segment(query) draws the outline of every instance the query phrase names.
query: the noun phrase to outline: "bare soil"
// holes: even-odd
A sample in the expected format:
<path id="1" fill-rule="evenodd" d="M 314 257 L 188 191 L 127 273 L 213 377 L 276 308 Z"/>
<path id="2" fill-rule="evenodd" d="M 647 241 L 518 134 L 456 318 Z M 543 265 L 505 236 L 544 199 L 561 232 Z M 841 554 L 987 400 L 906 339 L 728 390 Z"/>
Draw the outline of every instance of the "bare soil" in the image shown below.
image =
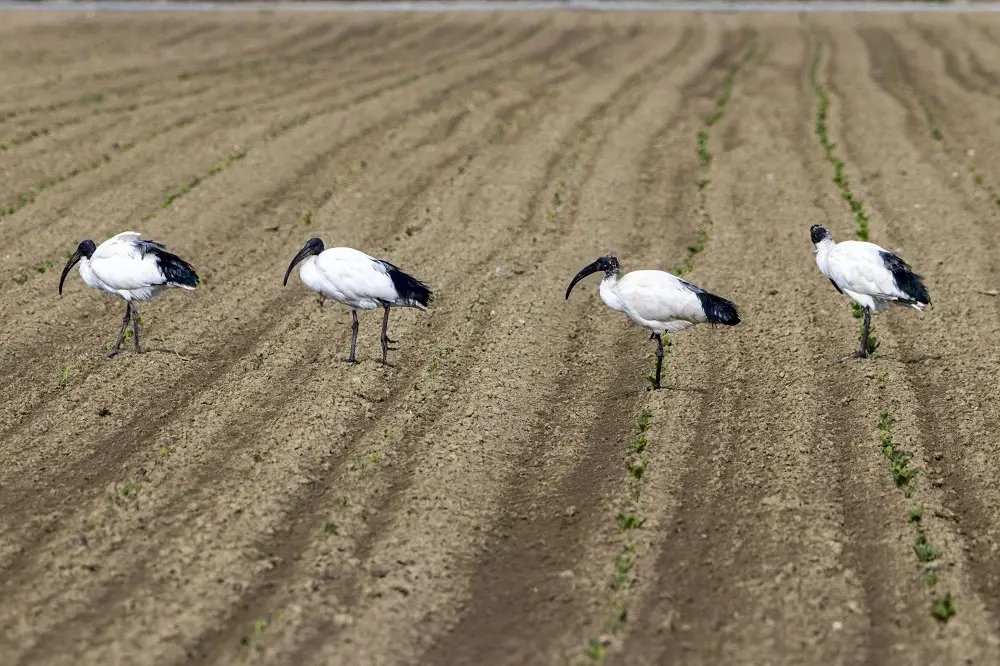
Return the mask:
<path id="1" fill-rule="evenodd" d="M 642 14 L 288 15 L 6 13 L 0 31 L 0 648 L 2 666 L 37 664 L 699 664 L 1000 664 L 1000 485 L 992 471 L 1000 454 L 1000 270 L 999 20 L 988 16 L 807 16 Z M 858 321 L 813 263 L 808 225 L 822 222 L 841 240 L 857 229 L 816 133 L 817 85 L 829 94 L 828 130 L 854 196 L 863 202 L 873 241 L 900 253 L 925 277 L 935 305 L 924 314 L 900 310 L 874 318 L 879 352 L 867 361 L 828 365 L 856 344 Z M 608 250 L 617 252 L 626 269 L 690 267 L 686 279 L 738 302 L 744 323 L 726 330 L 701 327 L 673 337 L 664 391 L 648 392 L 654 343 L 600 302 L 594 277 L 564 300 L 565 286 L 580 268 Z M 428 282 L 438 295 L 430 312 L 393 312 L 391 368 L 377 363 L 379 314 L 362 315 L 358 366 L 341 363 L 350 342 L 350 312 L 281 277 L 290 258 L 312 236 L 388 259 Z M 58 273 L 80 239 L 101 239 L 134 229 L 193 262 L 204 281 L 195 293 L 172 292 L 142 307 L 147 354 L 105 358 L 122 305 L 82 284 L 74 270 L 58 298 Z M 918 471 L 904 495 L 878 442 L 879 413 L 892 416 L 891 437 Z M 920 562 L 909 512 L 923 504 L 922 528 L 938 556 Z M 644 410 L 650 417 L 645 451 L 634 451 Z M 946 622 L 931 615 L 948 595 L 956 613 Z"/>

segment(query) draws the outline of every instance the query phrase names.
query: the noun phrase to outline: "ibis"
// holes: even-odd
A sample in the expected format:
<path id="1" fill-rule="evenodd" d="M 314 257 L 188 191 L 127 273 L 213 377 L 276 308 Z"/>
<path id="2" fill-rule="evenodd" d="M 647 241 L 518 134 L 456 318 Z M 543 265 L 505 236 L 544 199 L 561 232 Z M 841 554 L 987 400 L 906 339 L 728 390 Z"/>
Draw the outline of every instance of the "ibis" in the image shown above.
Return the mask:
<path id="1" fill-rule="evenodd" d="M 352 313 L 352 337 L 349 357 L 342 360 L 356 364 L 356 347 L 359 327 L 357 310 L 372 310 L 381 307 L 384 311 L 381 332 L 382 363 L 386 364 L 390 341 L 387 333 L 390 308 L 394 306 L 416 308 L 425 311 L 432 298 L 432 291 L 419 280 L 403 271 L 388 261 L 374 258 L 363 252 L 347 247 L 325 248 L 322 239 L 312 237 L 290 262 L 282 284 L 287 285 L 288 278 L 293 268 L 298 264 L 300 278 L 305 285 L 325 297 L 349 307 Z"/>
<path id="2" fill-rule="evenodd" d="M 741 322 L 735 303 L 701 289 L 672 274 L 656 270 L 636 270 L 620 276 L 620 264 L 615 256 L 605 255 L 585 267 L 574 277 L 565 294 L 567 301 L 574 286 L 592 273 L 604 272 L 600 287 L 600 296 L 604 303 L 614 310 L 624 313 L 632 322 L 651 331 L 650 339 L 656 341 L 656 372 L 653 388 L 659 390 L 663 355 L 662 335 L 667 332 L 679 332 L 700 323 L 734 325 Z"/>
<path id="3" fill-rule="evenodd" d="M 931 301 L 921 276 L 913 272 L 909 264 L 896 255 L 873 243 L 849 240 L 836 243 L 823 225 L 811 225 L 810 231 L 818 268 L 841 294 L 845 294 L 864 309 L 864 321 L 860 347 L 857 351 L 835 360 L 839 362 L 854 358 L 866 358 L 871 316 L 871 312 L 888 310 L 890 304 L 912 307 L 922 312 Z"/>
<path id="4" fill-rule="evenodd" d="M 69 271 L 78 263 L 80 276 L 88 286 L 106 291 L 127 303 L 118 339 L 107 356 L 118 354 L 131 318 L 136 353 L 141 353 L 138 309 L 135 301 L 147 301 L 166 288 L 194 290 L 200 280 L 191 265 L 165 249 L 163 244 L 150 240 L 141 240 L 139 232 L 126 231 L 109 238 L 99 245 L 88 239 L 81 242 L 66 264 L 61 274 L 58 291 L 60 296 Z"/>

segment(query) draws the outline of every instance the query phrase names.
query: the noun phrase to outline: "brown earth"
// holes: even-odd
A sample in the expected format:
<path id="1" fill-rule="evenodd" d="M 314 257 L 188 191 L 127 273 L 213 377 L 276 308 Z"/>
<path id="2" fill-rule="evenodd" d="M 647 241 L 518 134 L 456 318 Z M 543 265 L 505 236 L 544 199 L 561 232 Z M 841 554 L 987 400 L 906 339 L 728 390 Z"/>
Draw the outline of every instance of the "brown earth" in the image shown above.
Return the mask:
<path id="1" fill-rule="evenodd" d="M 998 299 L 1000 20 L 985 16 L 843 16 L 520 14 L 458 15 L 98 15 L 6 13 L 0 29 L 0 624 L 1 664 L 613 664 L 1000 664 L 1000 485 L 991 472 L 1000 454 L 1000 303 Z M 813 263 L 807 227 L 822 221 L 842 240 L 856 231 L 816 132 L 817 84 L 829 93 L 829 137 L 870 220 L 872 241 L 898 252 L 926 277 L 934 307 L 876 316 L 879 352 L 868 361 L 828 365 L 856 343 L 857 320 Z M 647 392 L 653 347 L 645 334 L 599 302 L 596 277 L 562 298 L 575 271 L 609 249 L 618 252 L 626 269 L 691 267 L 690 281 L 736 300 L 745 318 L 736 329 L 697 328 L 672 339 L 664 391 Z M 429 313 L 393 312 L 391 368 L 378 364 L 378 314 L 362 315 L 358 366 L 339 363 L 349 344 L 350 312 L 281 277 L 289 260 L 310 236 L 383 256 L 429 282 L 438 295 Z M 122 309 L 71 274 L 59 299 L 58 272 L 77 242 L 130 229 L 160 241 L 195 265 L 204 281 L 196 293 L 170 293 L 142 307 L 147 354 L 104 358 Z M 876 431 L 880 412 L 892 414 L 892 437 L 918 470 L 908 497 L 895 486 Z M 923 503 L 923 531 L 940 554 L 921 564 L 908 511 Z M 645 451 L 632 453 L 643 409 L 651 415 Z M 948 593 L 957 613 L 945 623 L 931 616 Z M 697 137 L 703 130 L 710 163 L 700 165 Z M 704 119 L 720 101 L 724 115 L 709 127 Z"/>

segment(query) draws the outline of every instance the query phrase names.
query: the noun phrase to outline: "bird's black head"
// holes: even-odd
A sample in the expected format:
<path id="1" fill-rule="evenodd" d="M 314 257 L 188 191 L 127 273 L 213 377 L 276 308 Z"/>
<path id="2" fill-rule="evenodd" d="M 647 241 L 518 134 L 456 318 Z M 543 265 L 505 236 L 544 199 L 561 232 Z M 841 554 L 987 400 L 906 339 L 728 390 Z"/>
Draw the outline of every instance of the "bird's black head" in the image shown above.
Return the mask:
<path id="1" fill-rule="evenodd" d="M 96 245 L 93 240 L 88 239 L 81 242 L 74 253 L 69 259 L 62 272 L 59 284 L 58 291 L 60 295 L 62 290 L 65 279 L 67 275 L 74 265 L 83 258 L 90 259 L 96 250 Z"/>
<path id="2" fill-rule="evenodd" d="M 292 260 L 286 271 L 283 282 L 283 286 L 287 285 L 287 281 L 291 271 L 298 263 L 310 256 L 317 255 L 324 251 L 324 244 L 322 240 L 314 237 L 309 240 Z"/>
<path id="3" fill-rule="evenodd" d="M 827 230 L 827 229 L 820 225 L 814 223 L 810 229 L 811 239 L 814 245 L 817 245 L 825 239 L 832 238 Z"/>
<path id="4" fill-rule="evenodd" d="M 612 255 L 606 255 L 600 257 L 595 261 L 581 270 L 572 280 L 566 292 L 565 297 L 568 300 L 570 293 L 575 285 L 581 280 L 591 274 L 598 272 L 604 272 L 606 276 L 617 276 L 620 266 L 616 257 Z"/>

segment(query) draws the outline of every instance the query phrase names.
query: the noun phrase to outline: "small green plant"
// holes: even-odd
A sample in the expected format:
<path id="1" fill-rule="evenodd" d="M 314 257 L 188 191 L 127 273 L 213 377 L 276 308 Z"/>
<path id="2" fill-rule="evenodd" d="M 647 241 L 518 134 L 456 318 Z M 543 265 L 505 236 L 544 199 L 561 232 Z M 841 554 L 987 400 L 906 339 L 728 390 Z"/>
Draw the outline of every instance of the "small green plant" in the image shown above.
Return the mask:
<path id="1" fill-rule="evenodd" d="M 697 133 L 697 153 L 701 167 L 707 169 L 710 167 L 712 158 L 711 154 L 708 149 L 708 142 L 709 136 L 707 131 L 702 130 Z"/>
<path id="2" fill-rule="evenodd" d="M 945 623 L 956 614 L 954 602 L 950 591 L 942 596 L 935 597 L 932 602 L 931 613 L 934 618 L 940 622 Z"/>
<path id="3" fill-rule="evenodd" d="M 941 553 L 940 548 L 928 542 L 922 523 L 924 508 L 922 504 L 910 510 L 908 515 L 910 522 L 914 525 L 915 535 L 914 552 L 919 562 L 926 563 L 931 562 L 939 558 Z M 928 583 L 932 586 L 936 581 L 936 574 L 933 582 Z"/>
<path id="4" fill-rule="evenodd" d="M 881 449 L 888 462 L 895 485 L 903 491 L 905 497 L 909 497 L 912 492 L 912 487 L 911 483 L 918 473 L 918 470 L 910 465 L 911 455 L 897 446 L 893 440 L 891 428 L 894 421 L 890 413 L 886 410 L 882 410 L 879 415 L 878 426 L 878 433 Z"/>
<path id="5" fill-rule="evenodd" d="M 599 663 L 603 661 L 606 655 L 606 650 L 604 644 L 599 639 L 591 638 L 588 641 L 586 651 L 586 658 L 592 663 Z"/>
<path id="6" fill-rule="evenodd" d="M 161 445 L 160 449 L 161 455 L 161 457 L 166 458 L 168 458 L 170 455 L 169 451 L 166 445 Z"/>
<path id="7" fill-rule="evenodd" d="M 324 535 L 328 537 L 331 536 L 337 536 L 339 532 L 338 524 L 331 522 L 327 522 L 324 526 Z"/>
<path id="8" fill-rule="evenodd" d="M 920 101 L 920 105 L 922 109 L 929 127 L 932 136 L 935 140 L 940 141 L 943 139 L 943 135 L 940 129 L 936 126 L 933 115 L 929 106 L 924 101 Z"/>
<path id="9" fill-rule="evenodd" d="M 620 529 L 624 531 L 638 529 L 642 526 L 645 521 L 641 519 L 634 513 L 624 514 L 620 513 L 615 517 Z"/>
<path id="10" fill-rule="evenodd" d="M 61 368 L 60 383 L 60 388 L 65 390 L 68 386 L 69 376 L 69 366 L 64 364 Z"/>

